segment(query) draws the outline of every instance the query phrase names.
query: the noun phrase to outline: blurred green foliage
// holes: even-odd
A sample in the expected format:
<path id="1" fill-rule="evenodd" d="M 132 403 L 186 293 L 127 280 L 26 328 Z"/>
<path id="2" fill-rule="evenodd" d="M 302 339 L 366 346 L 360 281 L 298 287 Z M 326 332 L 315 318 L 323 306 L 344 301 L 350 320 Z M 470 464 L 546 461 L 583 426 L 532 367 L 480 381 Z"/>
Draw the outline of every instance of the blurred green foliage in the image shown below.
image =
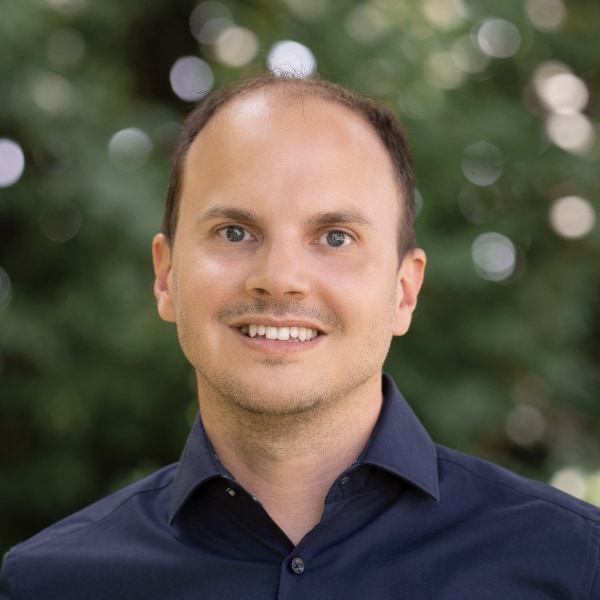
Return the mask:
<path id="1" fill-rule="evenodd" d="M 35 0 L 5 3 L 0 21 L 0 137 L 16 141 L 25 152 L 25 172 L 16 184 L 0 189 L 0 331 L 0 550 L 127 482 L 178 458 L 196 405 L 192 374 L 178 347 L 174 329 L 155 316 L 149 243 L 160 222 L 174 127 L 189 106 L 174 94 L 168 79 L 172 64 L 182 56 L 199 56 L 210 65 L 217 85 L 263 70 L 270 47 L 280 40 L 294 40 L 312 49 L 321 75 L 387 102 L 399 111 L 415 153 L 422 209 L 417 220 L 417 237 L 429 256 L 427 278 L 411 332 L 394 344 L 386 367 L 437 441 L 487 458 L 544 481 L 563 468 L 575 468 L 590 475 L 590 499 L 596 500 L 600 450 L 600 279 L 598 275 L 600 228 L 574 240 L 558 235 L 548 221 L 552 203 L 561 196 L 580 195 L 599 211 L 600 5 L 593 0 L 572 0 L 556 26 L 536 28 L 531 11 L 548 15 L 564 6 L 559 0 L 421 2 L 326 0 L 222 0 L 236 24 L 254 33 L 259 44 L 255 58 L 241 67 L 222 64 L 212 44 L 200 43 L 191 35 L 188 20 L 197 3 L 189 0 L 131 2 L 76 0 Z M 567 151 L 550 142 L 544 128 L 548 114 L 535 95 L 532 81 L 536 68 L 550 60 L 560 61 L 585 83 L 590 96 L 584 111 L 597 136 L 583 151 Z M 471 250 L 477 236 L 491 231 L 507 237 L 517 250 L 514 273 L 500 281 L 486 280 L 475 269 Z M 505 58 L 490 58 L 473 50 L 481 23 L 492 16 L 514 24 L 520 35 L 519 51 Z M 501 176 L 490 185 L 475 185 L 464 176 L 464 149 L 481 141 L 494 145 L 501 153 Z M 152 151 L 144 163 L 111 161 L 107 148 L 114 133 L 127 128 L 138 128 L 152 140 Z M 465 72 L 452 63 L 465 48 L 482 65 Z"/>

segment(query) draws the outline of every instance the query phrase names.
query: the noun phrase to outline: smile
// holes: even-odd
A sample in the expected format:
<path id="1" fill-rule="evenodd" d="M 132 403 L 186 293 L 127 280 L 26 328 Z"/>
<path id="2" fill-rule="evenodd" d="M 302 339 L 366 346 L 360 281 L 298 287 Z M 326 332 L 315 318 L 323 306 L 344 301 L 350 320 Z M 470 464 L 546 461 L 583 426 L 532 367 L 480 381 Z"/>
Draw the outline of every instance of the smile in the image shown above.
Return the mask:
<path id="1" fill-rule="evenodd" d="M 318 330 L 304 327 L 277 327 L 253 324 L 240 326 L 241 333 L 251 338 L 262 337 L 271 340 L 287 341 L 290 340 L 300 342 L 310 341 L 316 338 L 319 334 Z"/>

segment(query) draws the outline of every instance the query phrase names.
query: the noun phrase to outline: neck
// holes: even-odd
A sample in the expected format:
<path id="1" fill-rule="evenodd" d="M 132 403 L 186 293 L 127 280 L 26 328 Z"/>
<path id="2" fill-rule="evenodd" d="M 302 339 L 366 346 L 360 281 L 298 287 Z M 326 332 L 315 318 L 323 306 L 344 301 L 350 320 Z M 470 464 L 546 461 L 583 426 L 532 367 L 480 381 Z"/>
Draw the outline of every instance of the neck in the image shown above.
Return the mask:
<path id="1" fill-rule="evenodd" d="M 292 414 L 269 414 L 244 410 L 201 390 L 200 401 L 201 415 L 206 432 L 220 461 L 243 487 L 259 500 L 271 517 L 295 545 L 320 521 L 327 493 L 337 477 L 357 459 L 366 446 L 377 420 L 382 405 L 379 380 L 375 389 L 359 398 L 348 398 L 332 407 L 325 406 Z"/>

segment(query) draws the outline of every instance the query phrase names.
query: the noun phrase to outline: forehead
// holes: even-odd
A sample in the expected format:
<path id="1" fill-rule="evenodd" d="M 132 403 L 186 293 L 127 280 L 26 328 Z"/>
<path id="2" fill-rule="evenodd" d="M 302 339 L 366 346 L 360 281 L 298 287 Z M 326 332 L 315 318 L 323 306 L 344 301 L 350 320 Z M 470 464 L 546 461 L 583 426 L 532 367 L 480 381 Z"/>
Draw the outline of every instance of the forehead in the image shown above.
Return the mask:
<path id="1" fill-rule="evenodd" d="M 311 196 L 326 204 L 329 199 L 359 205 L 380 202 L 379 196 L 387 197 L 394 207 L 387 204 L 388 218 L 398 214 L 399 189 L 390 156 L 373 128 L 362 116 L 334 101 L 300 94 L 295 96 L 277 89 L 260 90 L 230 102 L 220 109 L 194 140 L 186 158 L 183 175 L 182 209 L 192 195 L 198 203 L 200 198 L 209 199 L 222 196 L 226 199 L 240 194 L 263 202 L 270 198 L 286 201 L 290 206 L 299 204 L 299 200 Z"/>
<path id="2" fill-rule="evenodd" d="M 329 145 L 329 151 L 341 158 L 345 153 L 359 159 L 359 154 L 372 155 L 381 170 L 386 171 L 393 167 L 388 153 L 376 132 L 363 116 L 335 101 L 309 95 L 299 89 L 276 86 L 257 90 L 228 102 L 215 114 L 196 137 L 188 153 L 191 163 L 198 154 L 206 155 L 217 148 L 225 150 L 254 145 L 258 148 L 265 144 L 282 146 L 286 143 L 289 150 L 301 151 L 304 145 L 311 145 L 315 150 Z"/>

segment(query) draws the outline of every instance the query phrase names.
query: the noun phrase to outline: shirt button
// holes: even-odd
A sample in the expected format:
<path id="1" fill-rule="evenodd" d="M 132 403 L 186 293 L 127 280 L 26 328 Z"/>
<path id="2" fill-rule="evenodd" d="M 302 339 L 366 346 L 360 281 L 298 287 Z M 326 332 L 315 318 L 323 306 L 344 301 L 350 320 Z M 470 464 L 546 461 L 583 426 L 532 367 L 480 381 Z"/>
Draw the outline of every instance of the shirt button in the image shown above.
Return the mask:
<path id="1" fill-rule="evenodd" d="M 299 575 L 303 573 L 305 568 L 304 562 L 300 557 L 296 557 L 291 560 L 291 561 L 290 565 L 293 572 Z"/>

